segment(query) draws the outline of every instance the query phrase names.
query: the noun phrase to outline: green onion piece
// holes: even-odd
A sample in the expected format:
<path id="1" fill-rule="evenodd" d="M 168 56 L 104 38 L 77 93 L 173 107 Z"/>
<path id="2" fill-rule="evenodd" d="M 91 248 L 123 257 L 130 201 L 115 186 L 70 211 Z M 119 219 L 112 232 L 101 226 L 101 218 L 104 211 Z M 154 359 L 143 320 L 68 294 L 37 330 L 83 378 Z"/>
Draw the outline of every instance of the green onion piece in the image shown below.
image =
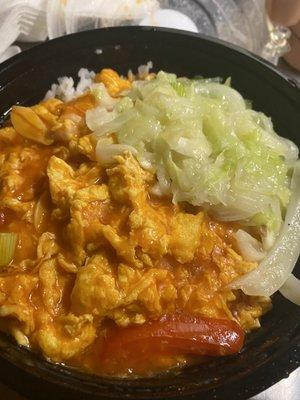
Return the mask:
<path id="1" fill-rule="evenodd" d="M 16 246 L 17 240 L 17 234 L 15 233 L 0 233 L 0 267 L 2 267 L 6 266 L 10 263 L 13 258 Z"/>

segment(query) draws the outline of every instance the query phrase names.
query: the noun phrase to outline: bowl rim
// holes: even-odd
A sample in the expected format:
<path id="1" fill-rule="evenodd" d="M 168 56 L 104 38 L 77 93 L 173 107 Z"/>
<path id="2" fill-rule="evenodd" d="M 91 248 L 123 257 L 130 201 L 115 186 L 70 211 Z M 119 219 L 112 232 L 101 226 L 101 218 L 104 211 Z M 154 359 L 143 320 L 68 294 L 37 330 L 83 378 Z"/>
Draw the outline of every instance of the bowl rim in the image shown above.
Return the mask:
<path id="1" fill-rule="evenodd" d="M 276 66 L 269 61 L 254 53 L 237 45 L 230 43 L 218 38 L 200 33 L 191 32 L 179 29 L 150 26 L 120 26 L 116 27 L 109 27 L 93 29 L 64 35 L 44 42 L 35 42 L 36 44 L 32 47 L 17 54 L 1 63 L 0 64 L 0 75 L 7 69 L 10 68 L 15 64 L 22 62 L 26 59 L 30 58 L 41 51 L 51 47 L 57 43 L 64 41 L 72 40 L 77 37 L 91 34 L 93 32 L 101 32 L 126 31 L 134 33 L 139 32 L 150 32 L 167 33 L 205 40 L 218 45 L 222 45 L 231 50 L 255 60 L 262 65 L 263 65 L 273 72 L 275 75 L 279 76 L 289 83 L 295 88 L 300 89 L 300 84 L 292 78 L 287 75 L 276 68 Z"/>
<path id="2" fill-rule="evenodd" d="M 13 67 L 37 56 L 58 44 L 66 43 L 76 40 L 76 38 L 104 32 L 119 32 L 121 35 L 124 31 L 133 33 L 144 32 L 148 32 L 154 35 L 164 33 L 174 35 L 175 38 L 178 35 L 197 39 L 225 47 L 234 53 L 252 60 L 252 62 L 258 63 L 272 74 L 276 76 L 289 87 L 291 96 L 299 102 L 299 113 L 300 111 L 300 93 L 297 83 L 278 70 L 271 63 L 252 53 L 235 45 L 226 42 L 220 39 L 201 34 L 188 32 L 176 29 L 151 27 L 145 26 L 126 26 L 124 27 L 113 27 L 96 29 L 63 36 L 40 44 L 19 54 L 0 64 L 0 78 L 7 73 Z M 60 384 L 74 390 L 78 390 L 78 382 L 82 383 L 82 393 L 86 394 L 93 393 L 96 387 L 99 388 L 112 384 L 114 388 L 116 384 L 125 389 L 130 385 L 136 385 L 137 382 L 148 382 L 152 379 L 133 380 L 127 379 L 107 378 L 97 377 L 50 363 L 44 360 L 39 360 L 45 367 L 42 369 L 36 369 L 26 363 L 18 362 L 12 357 L 9 352 L 5 351 L 0 356 L 0 363 L 2 358 L 8 361 L 18 368 L 26 372 L 56 385 Z M 243 379 L 244 387 L 239 388 L 239 399 L 245 399 L 258 393 L 258 391 L 264 390 L 281 379 L 286 377 L 294 370 L 298 367 L 300 350 L 300 319 L 298 320 L 290 340 L 273 361 L 271 372 L 269 362 L 261 365 Z M 260 385 L 252 390 L 247 387 L 247 380 L 264 375 L 265 383 Z M 187 395 L 181 395 L 182 399 L 197 399 L 197 389 L 195 392 Z M 143 399 L 159 398 L 150 393 L 143 395 Z M 11 342 L 15 349 L 20 353 L 29 351 L 25 349 L 21 349 L 15 344 Z M 63 376 L 65 382 L 59 382 L 57 378 L 58 374 Z M 86 388 L 84 384 L 86 381 L 91 380 L 98 380 L 99 382 L 89 382 Z M 278 360 L 280 356 L 280 368 L 276 370 L 276 364 Z M 3 346 L 2 340 L 0 340 L 0 348 L 4 349 L 7 344 Z M 218 393 L 218 389 L 222 390 L 222 386 L 211 393 Z M 117 393 L 110 398 L 118 398 Z M 236 382 L 232 381 L 229 383 L 234 386 Z M 287 352 L 294 354 L 291 358 Z M 32 356 L 40 359 L 40 356 Z M 137 398 L 133 396 L 127 398 Z M 10 342 L 9 338 L 6 343 Z"/>

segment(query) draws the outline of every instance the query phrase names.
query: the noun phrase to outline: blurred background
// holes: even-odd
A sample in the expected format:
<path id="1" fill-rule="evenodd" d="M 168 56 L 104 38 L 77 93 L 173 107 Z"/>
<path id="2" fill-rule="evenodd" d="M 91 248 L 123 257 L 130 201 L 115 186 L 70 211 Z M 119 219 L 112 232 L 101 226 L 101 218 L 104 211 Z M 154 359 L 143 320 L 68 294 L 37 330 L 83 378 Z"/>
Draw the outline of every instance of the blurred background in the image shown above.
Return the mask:
<path id="1" fill-rule="evenodd" d="M 292 68 L 288 70 L 297 80 L 300 76 L 295 71 L 300 69 L 300 0 L 85 0 L 1 0 L 0 15 L 0 63 L 34 43 L 40 42 L 67 34 L 95 28 L 125 25 L 151 25 L 181 29 L 217 37 L 251 51 L 275 64 L 285 65 L 279 60 L 284 58 Z"/>
<path id="2" fill-rule="evenodd" d="M 148 25 L 181 29 L 213 36 L 242 47 L 262 57 L 275 65 L 300 85 L 300 0 L 83 0 L 0 0 L 0 69 L 2 62 L 31 46 L 63 35 L 90 29 L 113 26 L 136 25 Z M 300 400 L 300 368 L 288 378 L 278 383 L 267 391 L 257 396 L 252 400 Z M 11 390 L 0 384 L 0 399 L 9 400 L 25 400 Z"/>

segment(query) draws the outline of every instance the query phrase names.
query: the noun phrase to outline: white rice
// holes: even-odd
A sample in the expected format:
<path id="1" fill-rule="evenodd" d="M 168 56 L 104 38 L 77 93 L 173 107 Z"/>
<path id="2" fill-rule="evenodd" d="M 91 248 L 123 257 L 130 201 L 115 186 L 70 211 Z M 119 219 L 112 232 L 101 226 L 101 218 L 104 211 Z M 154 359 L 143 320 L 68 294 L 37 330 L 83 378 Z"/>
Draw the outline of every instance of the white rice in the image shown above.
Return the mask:
<path id="1" fill-rule="evenodd" d="M 73 99 L 83 94 L 89 90 L 93 84 L 93 81 L 96 75 L 96 73 L 85 68 L 81 68 L 78 73 L 79 80 L 76 86 L 73 79 L 74 78 L 65 76 L 58 78 L 58 83 L 53 83 L 50 90 L 48 90 L 45 96 L 45 100 L 52 98 L 56 98 L 60 99 L 65 102 L 71 101 Z M 150 61 L 145 65 L 141 65 L 138 69 L 138 79 L 145 79 L 148 74 L 153 67 L 152 61 Z M 131 71 L 129 71 L 129 75 L 133 75 Z"/>
<path id="2" fill-rule="evenodd" d="M 75 86 L 74 81 L 72 77 L 68 77 L 66 76 L 58 78 L 58 83 L 53 83 L 50 90 L 46 93 L 45 98 L 46 100 L 52 98 L 58 98 L 65 102 L 71 101 L 73 99 L 81 95 L 90 89 L 91 86 L 96 75 L 94 71 L 90 71 L 85 68 L 81 68 L 78 73 L 79 80 L 77 86 Z"/>
<path id="3" fill-rule="evenodd" d="M 153 68 L 153 64 L 152 61 L 148 61 L 146 65 L 142 65 L 138 67 L 138 78 L 142 80 L 146 78 L 149 74 L 151 69 Z"/>

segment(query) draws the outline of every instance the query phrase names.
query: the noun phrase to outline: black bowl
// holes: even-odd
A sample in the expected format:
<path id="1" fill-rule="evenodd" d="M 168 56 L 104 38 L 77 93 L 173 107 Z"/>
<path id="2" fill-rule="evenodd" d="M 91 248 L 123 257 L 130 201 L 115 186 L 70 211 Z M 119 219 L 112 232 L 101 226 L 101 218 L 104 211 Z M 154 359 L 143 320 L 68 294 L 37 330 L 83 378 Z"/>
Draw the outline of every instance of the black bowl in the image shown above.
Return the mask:
<path id="1" fill-rule="evenodd" d="M 232 77 L 233 86 L 241 92 L 243 96 L 253 101 L 253 107 L 271 116 L 278 133 L 293 140 L 299 147 L 300 111 L 300 91 L 273 67 L 249 53 L 217 40 L 173 30 L 135 27 L 123 27 L 91 31 L 68 36 L 49 42 L 23 53 L 0 65 L 0 115 L 5 117 L 14 103 L 32 104 L 42 99 L 46 91 L 58 77 L 66 75 L 76 77 L 79 68 L 84 67 L 96 70 L 106 67 L 112 67 L 123 73 L 151 60 L 155 70 L 161 69 L 191 77 L 196 75 Z M 154 399 L 247 399 L 285 377 L 296 368 L 300 360 L 300 309 L 278 294 L 273 299 L 274 308 L 262 320 L 262 328 L 249 335 L 243 350 L 240 355 L 216 360 L 204 365 L 189 367 L 175 374 L 171 373 L 149 379 L 133 380 L 107 379 L 86 375 L 65 367 L 49 363 L 33 353 L 20 348 L 4 335 L 0 336 L 1 357 L 0 362 L 0 380 L 33 399 Z M 102 49 L 102 55 L 96 54 L 96 49 Z"/>

